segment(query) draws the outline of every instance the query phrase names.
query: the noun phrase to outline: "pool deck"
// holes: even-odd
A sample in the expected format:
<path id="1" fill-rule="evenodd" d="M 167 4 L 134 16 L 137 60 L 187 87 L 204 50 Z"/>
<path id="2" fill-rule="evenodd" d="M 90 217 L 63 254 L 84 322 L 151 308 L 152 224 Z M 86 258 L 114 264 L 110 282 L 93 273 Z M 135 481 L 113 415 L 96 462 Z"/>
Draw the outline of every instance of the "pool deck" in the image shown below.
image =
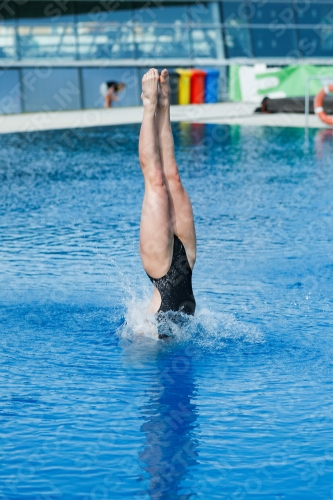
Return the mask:
<path id="1" fill-rule="evenodd" d="M 0 115 L 0 134 L 26 132 L 61 129 L 83 128 L 88 127 L 140 123 L 142 118 L 142 107 L 134 107 L 107 109 L 95 109 L 68 111 L 26 113 L 11 115 Z M 231 124 L 250 126 L 298 127 L 305 128 L 305 115 L 301 114 L 282 113 L 272 114 L 254 114 L 254 109 L 258 106 L 252 103 L 238 103 L 222 102 L 224 103 L 181 106 L 171 106 L 171 120 L 175 122 L 181 122 Z M 309 115 L 308 128 L 328 128 L 314 115 Z"/>

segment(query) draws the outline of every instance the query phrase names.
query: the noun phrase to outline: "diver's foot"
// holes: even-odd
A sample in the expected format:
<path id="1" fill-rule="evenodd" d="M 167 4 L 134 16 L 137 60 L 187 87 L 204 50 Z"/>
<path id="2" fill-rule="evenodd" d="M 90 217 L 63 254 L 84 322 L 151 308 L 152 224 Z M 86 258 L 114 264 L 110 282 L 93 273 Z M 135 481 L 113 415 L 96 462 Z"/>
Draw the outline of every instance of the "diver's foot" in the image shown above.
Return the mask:
<path id="1" fill-rule="evenodd" d="M 159 79 L 159 75 L 157 69 L 152 68 L 142 77 L 142 91 L 141 98 L 143 102 L 144 107 L 149 110 L 155 111 L 157 103 L 158 83 Z"/>
<path id="2" fill-rule="evenodd" d="M 163 69 L 159 78 L 159 82 L 158 101 L 158 106 L 161 107 L 168 107 L 170 104 L 170 94 L 169 75 L 167 69 Z"/>

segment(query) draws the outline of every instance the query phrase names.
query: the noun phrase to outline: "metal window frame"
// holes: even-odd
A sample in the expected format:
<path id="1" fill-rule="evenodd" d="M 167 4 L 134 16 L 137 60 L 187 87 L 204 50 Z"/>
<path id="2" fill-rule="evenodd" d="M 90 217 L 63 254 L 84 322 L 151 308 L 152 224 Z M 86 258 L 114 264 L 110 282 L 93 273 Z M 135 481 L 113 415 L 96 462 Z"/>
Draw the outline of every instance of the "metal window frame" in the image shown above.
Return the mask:
<path id="1" fill-rule="evenodd" d="M 200 0 L 200 3 L 217 3 L 219 6 L 219 11 L 220 23 L 195 23 L 191 18 L 189 10 L 190 6 L 196 3 L 194 0 L 182 0 L 182 3 L 187 6 L 187 25 L 189 29 L 211 28 L 220 29 L 222 33 L 223 45 L 223 53 L 226 54 L 225 30 L 229 28 L 236 29 L 250 29 L 249 33 L 252 41 L 253 35 L 252 29 L 266 29 L 271 30 L 274 25 L 274 29 L 296 30 L 296 34 L 299 40 L 299 29 L 327 29 L 330 25 L 326 23 L 315 23 L 311 24 L 307 23 L 303 23 L 299 24 L 296 17 L 294 22 L 288 23 L 278 22 L 273 21 L 261 23 L 252 23 L 249 18 L 242 24 L 231 24 L 227 22 L 223 22 L 223 3 L 244 4 L 255 4 L 255 0 Z M 84 2 L 86 0 L 71 0 L 72 6 L 73 21 L 68 23 L 73 24 L 75 41 L 74 52 L 75 60 L 79 60 L 78 19 L 78 1 Z M 19 48 L 17 28 L 19 27 L 19 9 L 16 14 L 14 23 L 16 47 L 16 60 L 24 61 L 21 56 Z M 283 5 L 289 5 L 295 8 L 297 0 L 266 0 L 265 5 L 276 3 Z M 138 4 L 144 4 L 143 0 L 133 0 L 125 3 L 127 3 L 134 19 L 135 12 Z M 332 0 L 319 0 L 315 1 L 311 0 L 311 5 L 332 5 L 333 10 L 333 4 Z M 171 28 L 174 24 L 164 23 L 156 23 L 156 27 L 163 28 Z M 179 4 L 179 0 L 168 0 L 165 2 L 160 2 L 170 5 L 174 4 Z M 136 23 L 144 27 L 152 25 L 149 23 L 140 23 Z M 195 55 L 191 46 L 190 58 L 193 59 Z M 105 0 L 106 3 L 112 4 L 115 0 Z M 36 0 L 46 4 L 46 0 Z M 44 22 L 47 24 L 47 17 Z M 120 5 L 123 0 L 119 0 Z M 63 24 L 68 24 L 65 20 Z M 254 53 L 252 45 L 252 55 Z"/>
<path id="2" fill-rule="evenodd" d="M 17 59 L 0 59 L 0 65 L 4 70 L 12 68 L 19 70 L 20 85 L 22 85 L 22 70 L 29 67 L 76 68 L 78 72 L 78 78 L 81 94 L 81 105 L 83 110 L 82 77 L 82 69 L 102 67 L 109 68 L 116 67 L 121 68 L 131 67 L 139 72 L 140 68 L 147 68 L 147 58 L 137 58 L 137 45 L 135 44 L 135 57 L 130 59 L 97 59 L 93 60 L 79 59 L 79 54 L 77 2 L 73 0 L 74 23 L 62 23 L 74 25 L 75 48 L 75 59 L 71 60 L 42 58 L 21 59 L 18 41 L 18 34 L 17 30 L 19 17 L 15 17 L 14 23 Z M 333 57 L 283 57 L 262 57 L 204 58 L 196 57 L 193 52 L 192 39 L 190 35 L 190 58 L 149 58 L 149 64 L 159 67 L 174 67 L 181 66 L 185 67 L 202 66 L 227 67 L 234 64 L 251 66 L 257 63 L 263 63 L 269 66 L 283 66 L 296 63 L 300 65 L 308 64 L 319 65 L 333 65 Z M 188 15 L 187 29 L 220 29 L 223 46 L 223 55 L 227 54 L 225 39 L 225 30 L 229 28 L 238 29 L 249 29 L 251 41 L 256 29 L 269 29 L 275 28 L 294 29 L 298 38 L 300 29 L 329 28 L 330 24 L 299 24 L 297 20 L 293 23 L 276 23 L 272 21 L 268 23 L 252 23 L 247 20 L 245 24 L 233 25 L 223 21 L 222 3 L 248 3 L 249 0 L 199 0 L 204 3 L 218 2 L 220 23 L 193 23 Z M 163 28 L 173 28 L 175 23 L 156 23 L 156 27 Z M 275 3 L 294 5 L 295 0 L 274 0 Z M 319 0 L 312 5 L 329 4 L 333 6 L 333 0 Z M 131 0 L 131 8 L 134 12 L 136 2 L 143 4 L 142 0 Z M 132 23 L 132 30 L 134 25 L 151 26 L 150 23 L 137 23 Z M 192 0 L 182 0 L 189 6 L 196 3 Z M 21 108 L 24 112 L 24 103 L 21 98 Z M 178 3 L 177 0 L 168 0 L 169 6 L 174 1 Z M 34 0 L 37 1 L 46 2 L 46 0 Z M 310 77 L 322 79 L 324 77 Z M 268 0 L 266 5 L 272 2 Z"/>

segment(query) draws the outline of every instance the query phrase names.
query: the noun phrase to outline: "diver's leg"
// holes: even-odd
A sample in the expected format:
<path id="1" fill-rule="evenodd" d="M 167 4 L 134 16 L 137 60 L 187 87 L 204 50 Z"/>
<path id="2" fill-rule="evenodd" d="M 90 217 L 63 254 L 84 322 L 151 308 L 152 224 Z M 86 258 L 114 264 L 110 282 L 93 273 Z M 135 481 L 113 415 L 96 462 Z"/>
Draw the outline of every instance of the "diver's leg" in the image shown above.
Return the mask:
<path id="1" fill-rule="evenodd" d="M 113 87 L 109 88 L 108 92 L 107 101 L 107 107 L 110 108 L 112 107 L 113 94 L 113 90 L 112 88 Z"/>
<path id="2" fill-rule="evenodd" d="M 174 144 L 170 121 L 170 98 L 169 75 L 165 68 L 161 73 L 159 81 L 159 87 L 158 102 L 156 110 L 156 120 L 159 148 L 163 169 L 169 194 L 170 212 L 172 223 L 173 232 L 179 237 L 184 245 L 191 268 L 194 266 L 196 255 L 196 239 L 193 214 L 192 206 L 188 194 L 182 185 L 174 152 Z"/>
<path id="3" fill-rule="evenodd" d="M 144 108 L 143 119 L 141 127 L 139 143 L 139 157 L 145 183 L 145 191 L 142 210 L 140 233 L 140 252 L 144 269 L 152 278 L 160 278 L 167 272 L 171 264 L 173 248 L 173 235 L 170 221 L 168 192 L 166 185 L 159 153 L 155 119 L 155 114 L 157 102 L 158 78 L 158 70 L 150 69 L 144 76 L 142 80 L 142 97 Z"/>

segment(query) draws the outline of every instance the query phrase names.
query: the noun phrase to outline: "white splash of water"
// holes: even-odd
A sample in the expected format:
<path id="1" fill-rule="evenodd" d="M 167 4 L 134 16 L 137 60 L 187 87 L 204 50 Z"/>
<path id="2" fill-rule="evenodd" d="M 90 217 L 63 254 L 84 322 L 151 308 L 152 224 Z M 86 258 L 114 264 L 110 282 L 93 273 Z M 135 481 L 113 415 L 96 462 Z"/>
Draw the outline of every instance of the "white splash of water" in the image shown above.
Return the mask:
<path id="1" fill-rule="evenodd" d="M 157 321 L 154 315 L 146 312 L 151 298 L 151 287 L 147 286 L 143 286 L 141 296 L 139 297 L 131 285 L 128 280 L 123 282 L 124 293 L 125 292 L 124 304 L 126 311 L 125 318 L 125 322 L 120 329 L 118 334 L 122 339 L 133 340 L 137 338 L 144 337 L 156 341 L 158 340 L 158 326 Z"/>
<path id="2" fill-rule="evenodd" d="M 131 295 L 125 302 L 126 309 L 125 322 L 118 331 L 118 335 L 122 339 L 133 342 L 148 339 L 165 344 L 164 340 L 159 339 L 158 334 L 164 334 L 170 336 L 170 341 L 180 343 L 189 342 L 204 350 L 212 350 L 216 352 L 224 349 L 228 341 L 246 342 L 251 343 L 263 342 L 263 333 L 254 325 L 237 320 L 233 314 L 224 313 L 213 311 L 207 308 L 198 308 L 194 317 L 171 313 L 165 314 L 162 322 L 158 323 L 155 316 L 146 312 L 151 294 L 151 289 L 145 288 L 142 297 L 136 296 L 132 290 Z M 170 342 L 165 343 L 170 346 Z"/>
<path id="3" fill-rule="evenodd" d="M 227 341 L 233 341 L 253 343 L 263 342 L 264 338 L 262 333 L 256 326 L 237 319 L 234 315 L 229 313 L 215 312 L 207 308 L 203 308 L 198 310 L 195 316 L 196 328 L 196 334 L 194 339 L 198 344 L 204 348 L 218 349 L 226 344 Z"/>

